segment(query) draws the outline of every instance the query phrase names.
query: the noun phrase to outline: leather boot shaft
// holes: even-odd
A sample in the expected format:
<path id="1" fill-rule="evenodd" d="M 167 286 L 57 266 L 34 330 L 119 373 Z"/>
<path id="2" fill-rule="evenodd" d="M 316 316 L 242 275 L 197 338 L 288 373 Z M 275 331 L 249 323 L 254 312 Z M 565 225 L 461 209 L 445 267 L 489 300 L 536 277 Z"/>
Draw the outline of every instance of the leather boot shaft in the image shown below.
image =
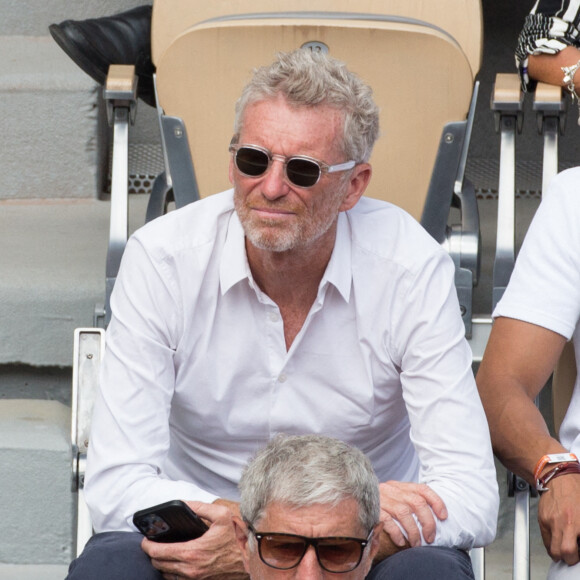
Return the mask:
<path id="1" fill-rule="evenodd" d="M 152 6 L 141 6 L 116 15 L 79 21 L 66 20 L 59 24 L 54 24 L 49 27 L 50 32 L 57 43 L 84 71 L 100 84 L 104 84 L 110 64 L 134 64 L 139 78 L 138 89 L 139 97 L 155 107 L 153 83 L 154 66 L 151 59 L 151 24 Z"/>

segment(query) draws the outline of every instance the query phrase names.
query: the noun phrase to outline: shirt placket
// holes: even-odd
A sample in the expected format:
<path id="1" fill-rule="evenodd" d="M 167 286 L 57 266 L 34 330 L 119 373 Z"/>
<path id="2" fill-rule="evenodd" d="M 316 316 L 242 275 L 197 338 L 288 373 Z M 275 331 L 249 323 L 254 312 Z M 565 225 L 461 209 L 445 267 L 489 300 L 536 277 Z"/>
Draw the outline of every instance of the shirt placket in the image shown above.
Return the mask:
<path id="1" fill-rule="evenodd" d="M 269 302 L 267 309 L 266 320 L 268 347 L 270 359 L 271 383 L 271 410 L 277 408 L 277 402 L 279 398 L 287 394 L 287 389 L 292 389 L 293 381 L 296 380 L 296 375 L 300 373 L 300 369 L 294 364 L 300 360 L 299 355 L 300 344 L 315 314 L 321 309 L 326 292 L 327 284 L 323 283 L 319 290 L 317 298 L 310 310 L 300 331 L 295 338 L 290 349 L 286 351 L 283 320 L 278 306 L 267 297 L 265 297 Z M 279 432 L 278 420 L 273 412 L 270 416 L 270 434 L 273 435 Z M 288 419 L 284 415 L 283 420 Z"/>

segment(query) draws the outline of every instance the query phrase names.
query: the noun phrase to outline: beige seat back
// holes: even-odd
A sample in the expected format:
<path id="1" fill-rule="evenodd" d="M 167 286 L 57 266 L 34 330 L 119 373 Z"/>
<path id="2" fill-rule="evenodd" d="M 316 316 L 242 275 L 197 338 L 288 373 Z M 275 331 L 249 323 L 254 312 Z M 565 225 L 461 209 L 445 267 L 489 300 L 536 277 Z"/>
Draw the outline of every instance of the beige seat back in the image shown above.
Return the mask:
<path id="1" fill-rule="evenodd" d="M 386 15 L 419 20 L 435 26 L 447 32 L 461 47 L 471 66 L 473 75 L 477 74 L 481 64 L 483 26 L 481 0 L 360 0 L 356 2 L 352 0 L 287 0 L 197 0 L 155 0 L 153 8 L 153 27 L 152 46 L 153 62 L 158 64 L 163 54 L 176 37 L 189 28 L 206 20 L 235 15 L 252 15 L 275 12 L 291 14 L 297 12 L 311 11 L 331 13 L 338 13 Z M 428 92 L 428 86 L 423 84 L 422 89 Z"/>
<path id="2" fill-rule="evenodd" d="M 552 395 L 554 424 L 555 432 L 559 434 L 559 430 L 570 403 L 576 380 L 577 374 L 574 346 L 571 340 L 565 346 L 554 372 L 552 382 Z"/>
<path id="3" fill-rule="evenodd" d="M 371 160 L 374 173 L 367 195 L 392 201 L 420 219 L 443 127 L 450 122 L 466 119 L 473 88 L 474 71 L 464 51 L 453 37 L 430 23 L 388 17 L 374 18 L 346 18 L 337 12 L 346 2 L 332 1 L 333 12 L 295 15 L 218 18 L 189 27 L 171 42 L 163 35 L 164 50 L 157 46 L 156 62 L 159 103 L 165 113 L 184 119 L 201 197 L 229 188 L 227 146 L 233 133 L 234 103 L 255 67 L 272 62 L 275 52 L 292 50 L 312 41 L 324 43 L 332 56 L 342 60 L 372 86 L 381 112 L 382 135 L 377 144 Z M 241 0 L 226 2 L 211 1 L 196 16 L 211 18 L 214 14 L 209 6 L 227 6 L 230 13 L 248 4 L 254 12 L 272 4 L 258 1 L 250 4 Z M 357 3 L 359 11 L 372 12 L 388 2 Z M 392 5 L 420 5 L 425 13 L 429 13 L 432 1 L 418 2 L 410 0 Z M 168 5 L 180 6 L 185 3 L 172 0 L 163 3 L 165 15 Z M 328 2 L 309 2 L 309 8 L 327 6 Z M 465 8 L 475 2 L 454 2 Z M 470 25 L 479 30 L 480 20 Z M 438 3 L 438 11 L 445 13 L 445 9 Z M 294 2 L 294 8 L 306 3 Z M 185 4 L 199 4 L 188 0 Z"/>

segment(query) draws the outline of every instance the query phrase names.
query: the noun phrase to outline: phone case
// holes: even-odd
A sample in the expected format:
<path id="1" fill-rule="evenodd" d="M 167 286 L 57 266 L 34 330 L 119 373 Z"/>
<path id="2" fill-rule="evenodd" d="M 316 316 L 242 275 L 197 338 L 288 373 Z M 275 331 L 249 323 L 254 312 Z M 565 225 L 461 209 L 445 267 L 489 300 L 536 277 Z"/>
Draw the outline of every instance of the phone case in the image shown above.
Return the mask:
<path id="1" fill-rule="evenodd" d="M 191 510 L 187 504 L 179 500 L 174 500 L 136 512 L 133 517 L 133 524 L 148 538 L 154 541 L 167 543 L 188 541 L 200 537 L 209 527 Z"/>

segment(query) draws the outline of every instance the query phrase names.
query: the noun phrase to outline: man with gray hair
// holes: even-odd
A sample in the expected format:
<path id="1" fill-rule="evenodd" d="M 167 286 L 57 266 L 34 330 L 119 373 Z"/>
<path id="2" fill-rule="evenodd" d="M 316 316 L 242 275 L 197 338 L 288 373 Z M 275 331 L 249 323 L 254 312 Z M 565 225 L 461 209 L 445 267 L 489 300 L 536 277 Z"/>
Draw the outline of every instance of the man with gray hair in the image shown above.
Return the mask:
<path id="1" fill-rule="evenodd" d="M 296 569 L 295 574 L 304 578 L 312 578 L 341 573 L 345 579 L 362 580 L 367 576 L 379 547 L 381 529 L 379 484 L 370 462 L 361 451 L 333 438 L 316 435 L 290 436 L 278 435 L 252 459 L 244 471 L 239 484 L 241 517 L 234 517 L 236 534 L 246 569 L 252 580 L 285 576 L 283 571 Z"/>
<path id="2" fill-rule="evenodd" d="M 466 579 L 472 574 L 466 550 L 492 542 L 499 501 L 487 422 L 477 393 L 454 284 L 454 266 L 448 254 L 408 214 L 391 204 L 363 197 L 372 173 L 369 159 L 379 132 L 379 113 L 370 88 L 337 60 L 305 49 L 278 55 L 273 63 L 256 71 L 237 104 L 229 170 L 233 189 L 206 198 L 151 222 L 129 239 L 111 301 L 112 311 L 88 457 L 85 494 L 97 534 L 71 567 L 70 579 L 235 579 L 245 574 L 231 519 L 239 513 L 237 484 L 246 461 L 276 433 L 316 433 L 340 439 L 361 449 L 369 458 L 380 481 L 381 519 L 384 525 L 371 577 L 394 580 L 427 578 Z M 212 525 L 201 538 L 180 544 L 163 544 L 140 538 L 131 522 L 135 512 L 180 497 Z"/>

